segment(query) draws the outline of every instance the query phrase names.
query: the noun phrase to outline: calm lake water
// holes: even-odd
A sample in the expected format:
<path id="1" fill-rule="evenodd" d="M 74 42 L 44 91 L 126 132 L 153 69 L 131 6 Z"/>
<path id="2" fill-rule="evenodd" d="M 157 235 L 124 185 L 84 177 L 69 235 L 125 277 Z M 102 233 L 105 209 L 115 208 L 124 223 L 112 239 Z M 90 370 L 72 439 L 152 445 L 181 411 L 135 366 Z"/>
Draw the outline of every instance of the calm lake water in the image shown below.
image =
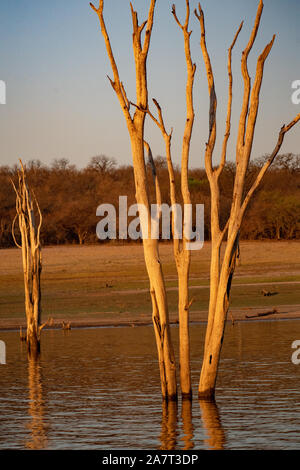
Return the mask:
<path id="1" fill-rule="evenodd" d="M 42 354 L 39 363 L 28 362 L 25 345 L 19 342 L 18 332 L 0 332 L 0 339 L 5 341 L 7 349 L 7 365 L 0 365 L 0 449 L 183 449 L 300 449 L 300 365 L 295 365 L 291 362 L 292 342 L 300 337 L 300 321 L 261 321 L 227 324 L 218 381 L 216 404 L 200 403 L 196 400 L 205 328 L 204 324 L 191 326 L 193 380 L 195 397 L 192 404 L 186 403 L 163 405 L 161 401 L 156 349 L 152 327 L 82 329 L 69 331 L 45 330 L 42 335 Z M 176 351 L 178 330 L 175 326 L 172 330 Z"/>

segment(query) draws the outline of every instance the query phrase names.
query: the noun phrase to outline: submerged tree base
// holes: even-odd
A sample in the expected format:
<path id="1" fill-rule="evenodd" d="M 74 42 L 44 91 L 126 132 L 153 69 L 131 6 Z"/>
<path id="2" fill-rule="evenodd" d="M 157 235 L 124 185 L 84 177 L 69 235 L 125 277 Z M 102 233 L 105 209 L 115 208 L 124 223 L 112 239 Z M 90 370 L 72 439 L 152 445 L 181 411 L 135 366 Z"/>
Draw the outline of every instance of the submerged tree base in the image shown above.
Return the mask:
<path id="1" fill-rule="evenodd" d="M 181 394 L 182 400 L 188 400 L 192 401 L 193 396 L 192 393 L 193 392 L 188 392 L 190 393 L 183 393 Z"/>
<path id="2" fill-rule="evenodd" d="M 170 395 L 162 396 L 164 402 L 177 402 L 178 400 L 178 395 L 176 394 L 172 394 L 174 395 Z"/>
<path id="3" fill-rule="evenodd" d="M 209 389 L 202 391 L 198 391 L 198 400 L 201 401 L 206 401 L 215 402 L 215 389 L 213 388 L 209 388 Z"/>
<path id="4" fill-rule="evenodd" d="M 40 355 L 41 349 L 40 345 L 40 341 L 36 339 L 27 339 L 27 345 L 28 355 L 32 358 L 36 358 Z"/>

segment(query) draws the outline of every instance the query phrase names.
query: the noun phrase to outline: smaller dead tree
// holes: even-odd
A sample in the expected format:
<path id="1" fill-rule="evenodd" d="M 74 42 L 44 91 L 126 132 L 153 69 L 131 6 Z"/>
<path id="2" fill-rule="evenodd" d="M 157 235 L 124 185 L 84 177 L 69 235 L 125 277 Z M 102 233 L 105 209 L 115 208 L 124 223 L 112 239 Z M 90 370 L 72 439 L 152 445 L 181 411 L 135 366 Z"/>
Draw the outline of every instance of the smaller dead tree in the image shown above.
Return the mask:
<path id="1" fill-rule="evenodd" d="M 25 298 L 25 309 L 27 324 L 27 332 L 26 337 L 29 354 L 38 355 L 40 351 L 40 340 L 41 330 L 46 324 L 41 325 L 41 282 L 40 282 L 42 267 L 40 237 L 40 233 L 42 222 L 42 216 L 38 202 L 32 190 L 29 189 L 26 180 L 26 173 L 23 165 L 20 159 L 21 169 L 18 173 L 18 183 L 17 187 L 11 179 L 11 182 L 16 194 L 16 209 L 17 213 L 12 224 L 12 235 L 16 246 L 22 250 L 22 257 L 24 278 Z M 17 218 L 18 220 L 21 239 L 21 245 L 17 242 L 15 234 L 15 225 Z M 39 222 L 37 223 L 35 213 L 38 213 L 39 218 Z"/>

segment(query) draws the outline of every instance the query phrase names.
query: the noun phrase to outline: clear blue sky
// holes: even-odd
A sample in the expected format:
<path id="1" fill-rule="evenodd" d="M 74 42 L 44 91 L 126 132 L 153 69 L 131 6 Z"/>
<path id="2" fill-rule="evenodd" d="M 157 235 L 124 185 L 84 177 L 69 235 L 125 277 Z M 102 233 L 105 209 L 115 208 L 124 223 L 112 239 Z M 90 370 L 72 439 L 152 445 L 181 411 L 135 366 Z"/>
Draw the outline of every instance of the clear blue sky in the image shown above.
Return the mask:
<path id="1" fill-rule="evenodd" d="M 1 5 L 0 52 L 0 78 L 7 83 L 7 105 L 0 105 L 0 164 L 14 164 L 20 156 L 25 160 L 38 159 L 47 164 L 55 158 L 66 158 L 80 167 L 84 167 L 92 156 L 103 153 L 116 158 L 119 163 L 131 163 L 130 144 L 124 119 L 113 91 L 106 77 L 111 72 L 96 14 L 90 9 L 88 0 L 2 0 Z M 250 73 L 253 77 L 256 56 L 272 37 L 273 33 L 277 34 L 276 42 L 266 65 L 253 157 L 270 152 L 273 148 L 281 125 L 288 122 L 300 111 L 300 107 L 291 103 L 291 83 L 300 78 L 300 0 L 266 0 L 260 31 L 249 62 Z M 149 96 L 157 98 L 164 110 L 167 125 L 174 128 L 173 149 L 174 161 L 179 162 L 185 111 L 185 68 L 182 35 L 171 14 L 171 0 L 158 0 L 148 66 L 149 78 Z M 203 0 L 202 4 L 206 17 L 207 41 L 215 73 L 218 100 L 219 138 L 223 137 L 227 95 L 227 50 L 242 19 L 246 21 L 233 56 L 234 66 L 234 99 L 232 140 L 229 149 L 229 159 L 234 160 L 235 124 L 238 117 L 242 88 L 240 69 L 241 52 L 247 42 L 259 0 Z M 134 101 L 134 76 L 131 43 L 131 18 L 128 0 L 105 0 L 105 18 L 122 79 L 130 98 Z M 191 167 L 203 165 L 203 153 L 208 131 L 208 106 L 206 78 L 199 46 L 199 25 L 193 15 L 191 19 L 193 60 L 197 63 L 195 94 L 196 117 L 191 154 Z M 164 145 L 159 131 L 150 122 L 147 126 L 147 138 L 152 144 L 154 154 L 164 154 Z M 300 152 L 300 126 L 287 135 L 282 151 Z M 150 0 L 134 0 L 133 4 L 139 12 L 139 19 L 145 19 Z M 184 14 L 186 0 L 176 0 L 178 17 Z M 198 4 L 191 0 L 192 9 Z"/>

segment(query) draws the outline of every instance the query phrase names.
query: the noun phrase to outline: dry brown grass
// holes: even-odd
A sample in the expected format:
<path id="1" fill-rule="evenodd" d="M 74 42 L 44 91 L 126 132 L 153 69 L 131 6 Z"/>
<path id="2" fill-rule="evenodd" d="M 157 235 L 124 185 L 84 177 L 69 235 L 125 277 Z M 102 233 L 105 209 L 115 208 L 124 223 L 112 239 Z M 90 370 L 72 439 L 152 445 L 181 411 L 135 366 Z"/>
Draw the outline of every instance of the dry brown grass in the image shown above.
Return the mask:
<path id="1" fill-rule="evenodd" d="M 52 316 L 57 319 L 121 319 L 130 321 L 136 318 L 150 319 L 151 306 L 148 290 L 148 279 L 144 264 L 143 249 L 141 245 L 131 244 L 122 246 L 110 245 L 44 247 L 43 252 L 43 270 L 42 277 L 43 297 L 42 301 L 44 317 Z M 299 303 L 299 285 L 294 283 L 300 280 L 300 242 L 241 242 L 241 263 L 236 272 L 232 295 L 233 307 L 259 306 L 294 305 Z M 20 249 L 0 250 L 0 299 L 0 326 L 4 319 L 19 319 L 24 317 L 22 268 Z M 191 285 L 191 295 L 196 298 L 191 311 L 205 311 L 207 307 L 209 274 L 210 244 L 206 242 L 202 251 L 192 252 Z M 161 256 L 167 287 L 172 318 L 176 318 L 177 303 L 176 280 L 176 272 L 171 244 L 163 243 L 161 247 Z M 272 290 L 279 287 L 280 295 L 269 298 L 261 296 L 259 283 L 263 283 Z"/>

